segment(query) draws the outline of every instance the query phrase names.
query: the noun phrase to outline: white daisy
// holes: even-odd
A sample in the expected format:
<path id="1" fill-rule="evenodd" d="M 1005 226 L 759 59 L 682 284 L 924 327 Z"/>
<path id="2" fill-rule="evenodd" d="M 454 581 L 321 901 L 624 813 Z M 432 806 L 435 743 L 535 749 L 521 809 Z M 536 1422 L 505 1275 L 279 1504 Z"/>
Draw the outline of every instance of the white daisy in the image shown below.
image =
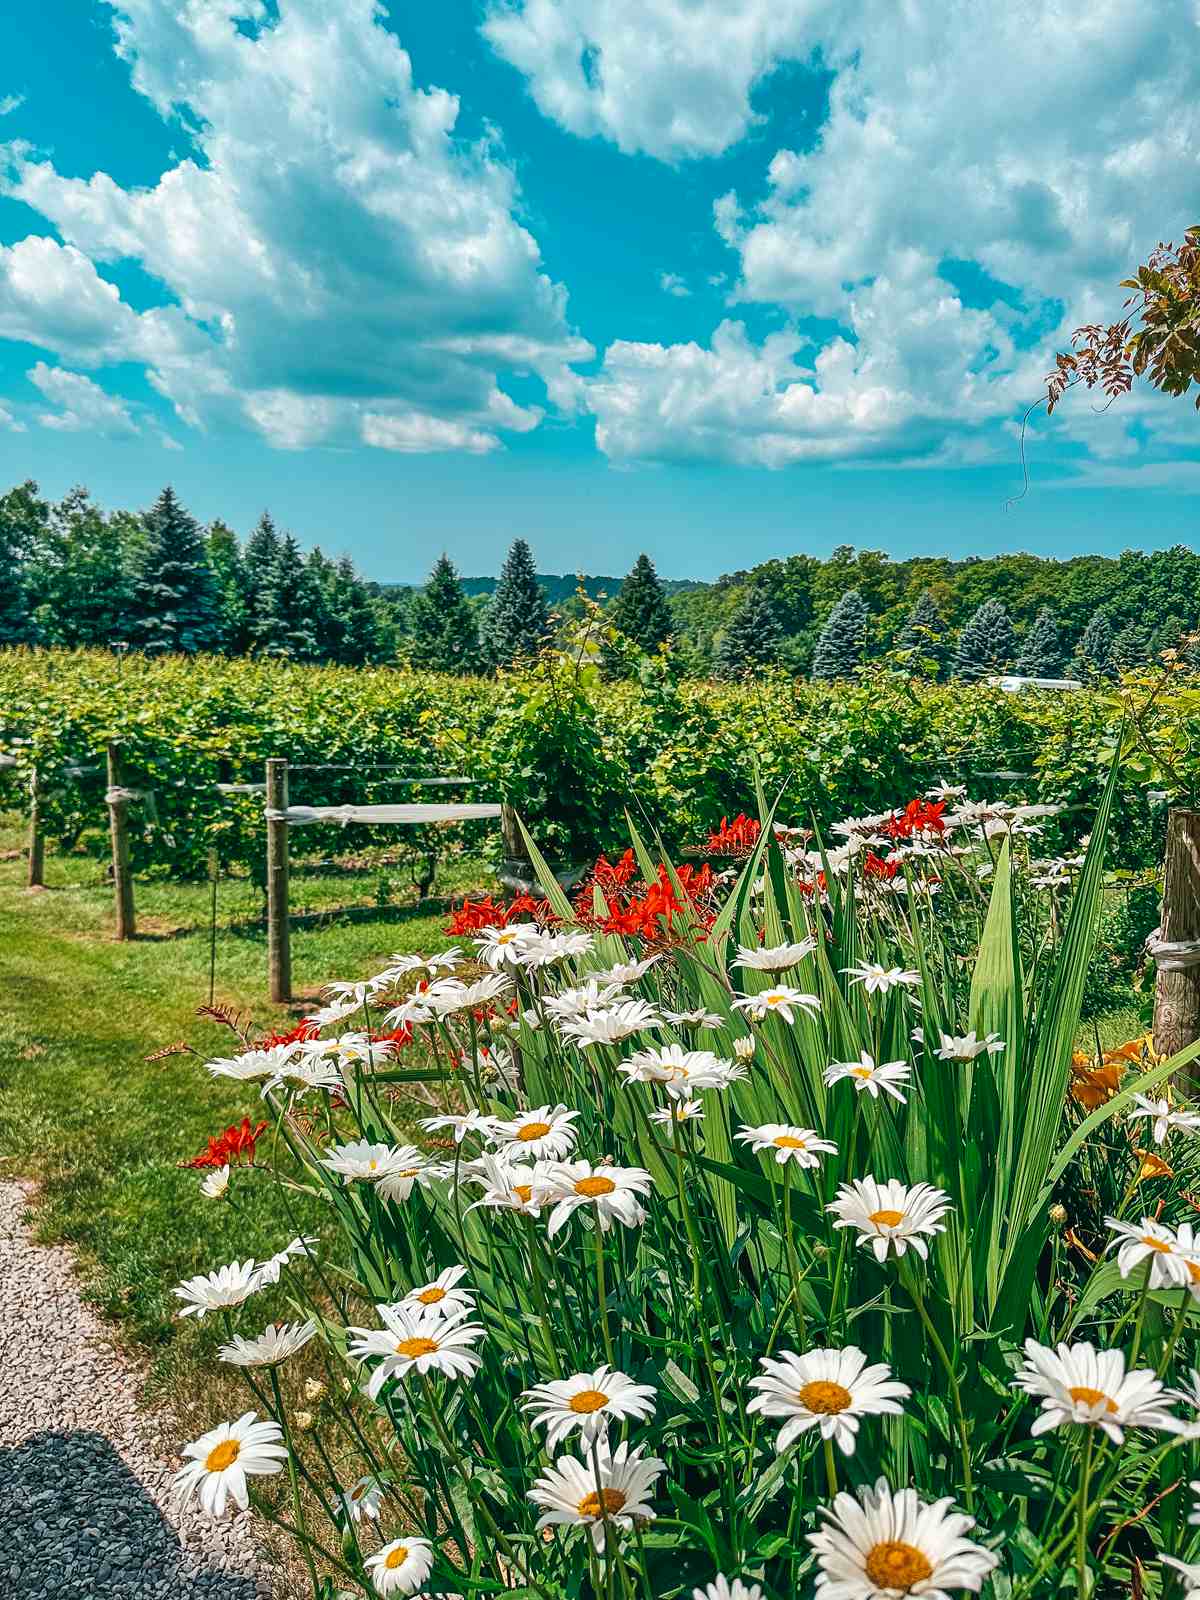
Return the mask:
<path id="1" fill-rule="evenodd" d="M 945 1226 L 941 1219 L 953 1203 L 945 1192 L 925 1183 L 919 1183 L 910 1188 L 894 1178 L 880 1183 L 872 1176 L 839 1186 L 837 1198 L 825 1208 L 836 1217 L 835 1228 L 852 1227 L 858 1231 L 860 1244 L 870 1247 L 881 1264 L 891 1247 L 897 1256 L 902 1256 L 910 1246 L 925 1259 L 928 1255 L 928 1247 L 922 1235 L 943 1232 Z"/>
<path id="2" fill-rule="evenodd" d="M 464 958 L 462 949 L 456 946 L 427 958 L 419 954 L 394 954 L 385 970 L 376 981 L 391 983 L 402 977 L 420 971 L 428 972 L 432 977 L 443 971 L 452 973 Z"/>
<path id="3" fill-rule="evenodd" d="M 842 970 L 852 984 L 861 985 L 867 994 L 887 994 L 892 988 L 917 986 L 920 982 L 920 975 L 916 971 L 895 966 L 887 968 L 878 963 L 864 961 L 855 966 Z"/>
<path id="4" fill-rule="evenodd" d="M 241 1367 L 274 1367 L 286 1361 L 306 1344 L 317 1332 L 316 1322 L 309 1320 L 302 1324 L 268 1324 L 264 1332 L 256 1337 L 248 1339 L 235 1334 L 231 1342 L 220 1347 L 218 1351 L 219 1360 Z"/>
<path id="5" fill-rule="evenodd" d="M 662 1014 L 665 1021 L 674 1026 L 691 1027 L 702 1030 L 712 1030 L 724 1026 L 725 1019 L 718 1014 L 710 1012 L 703 1006 L 691 1010 L 679 1012 L 664 1010 Z"/>
<path id="6" fill-rule="evenodd" d="M 345 1084 L 338 1066 L 335 1062 L 311 1055 L 298 1058 L 288 1063 L 264 1084 L 262 1092 L 263 1098 L 288 1084 L 298 1096 L 314 1089 L 335 1092 L 344 1091 Z M 377 1047 L 377 1054 L 383 1056 L 387 1052 Z"/>
<path id="7" fill-rule="evenodd" d="M 871 1054 L 862 1050 L 858 1062 L 832 1063 L 823 1073 L 824 1082 L 829 1086 L 848 1078 L 858 1092 L 866 1091 L 875 1099 L 882 1090 L 904 1104 L 906 1097 L 898 1086 L 910 1080 L 912 1070 L 909 1064 L 901 1060 L 877 1064 Z"/>
<path id="8" fill-rule="evenodd" d="M 615 964 L 606 970 L 597 972 L 592 975 L 597 981 L 623 985 L 638 981 L 657 963 L 663 958 L 660 952 L 645 959 Z"/>
<path id="9" fill-rule="evenodd" d="M 1042 1409 L 1029 1431 L 1035 1436 L 1066 1424 L 1100 1427 L 1114 1443 L 1122 1443 L 1125 1427 L 1146 1427 L 1172 1433 L 1180 1431 L 1180 1421 L 1166 1409 L 1171 1399 L 1151 1369 L 1141 1369 L 1126 1373 L 1124 1352 L 1117 1350 L 1097 1351 L 1090 1343 L 1060 1344 L 1055 1351 L 1028 1338 L 1025 1342 L 1026 1362 L 1014 1380 L 1014 1385 L 1032 1395 L 1042 1397 Z"/>
<path id="10" fill-rule="evenodd" d="M 433 1371 L 451 1378 L 471 1378 L 481 1365 L 481 1358 L 471 1349 L 485 1331 L 481 1325 L 466 1322 L 469 1311 L 457 1311 L 444 1316 L 438 1308 L 414 1308 L 404 1305 L 378 1305 L 376 1309 L 385 1326 L 381 1331 L 350 1327 L 349 1353 L 361 1363 L 376 1355 L 383 1358 L 374 1369 L 366 1390 L 373 1400 L 391 1378 L 404 1378 L 415 1368 L 420 1375 Z"/>
<path id="11" fill-rule="evenodd" d="M 826 1526 L 806 1537 L 816 1553 L 819 1569 L 815 1587 L 820 1600 L 901 1600 L 902 1596 L 919 1595 L 924 1600 L 951 1600 L 949 1591 L 966 1589 L 977 1594 L 1000 1559 L 992 1552 L 962 1536 L 975 1525 L 971 1517 L 952 1510 L 949 1497 L 933 1503 L 921 1502 L 913 1488 L 894 1491 L 882 1477 L 873 1488 L 863 1486 L 856 1495 L 838 1493 L 831 1508 L 820 1508 Z"/>
<path id="12" fill-rule="evenodd" d="M 802 1355 L 784 1351 L 778 1358 L 759 1358 L 765 1374 L 751 1380 L 750 1387 L 760 1392 L 748 1403 L 747 1412 L 788 1419 L 776 1439 L 776 1451 L 783 1451 L 810 1428 L 818 1427 L 823 1439 L 832 1439 L 846 1456 L 854 1453 L 860 1418 L 868 1414 L 902 1414 L 900 1400 L 912 1394 L 909 1387 L 892 1379 L 891 1370 L 886 1364 L 867 1365 L 867 1356 L 852 1345 L 843 1349 L 817 1349 Z"/>
<path id="13" fill-rule="evenodd" d="M 1188 1285 L 1195 1277 L 1195 1269 L 1200 1269 L 1200 1263 L 1192 1249 L 1182 1249 L 1174 1230 L 1148 1217 L 1143 1217 L 1139 1224 L 1126 1223 L 1114 1218 L 1106 1218 L 1107 1227 L 1117 1236 L 1109 1247 L 1118 1249 L 1117 1261 L 1122 1277 L 1126 1277 L 1146 1260 L 1150 1260 L 1150 1287 L 1157 1288 Z"/>
<path id="14" fill-rule="evenodd" d="M 972 1061 L 984 1053 L 995 1054 L 1004 1050 L 1006 1046 L 996 1033 L 990 1033 L 981 1041 L 973 1029 L 962 1037 L 940 1032 L 941 1044 L 933 1052 L 938 1059 L 966 1062 Z"/>
<path id="15" fill-rule="evenodd" d="M 583 1017 L 591 1010 L 602 1010 L 619 1000 L 626 1001 L 632 997 L 622 994 L 621 985 L 602 983 L 594 977 L 589 977 L 584 983 L 566 989 L 555 995 L 548 995 L 543 998 L 542 1005 L 546 1013 L 557 1020 Z"/>
<path id="16" fill-rule="evenodd" d="M 606 1009 L 588 1011 L 584 1017 L 563 1019 L 560 1030 L 564 1036 L 576 1039 L 580 1047 L 585 1049 L 594 1044 L 617 1043 L 639 1032 L 661 1026 L 660 1017 L 646 1001 L 637 999 L 618 1003 Z"/>
<path id="17" fill-rule="evenodd" d="M 1153 1099 L 1136 1092 L 1133 1097 L 1136 1108 L 1128 1113 L 1128 1120 L 1132 1121 L 1141 1118 L 1153 1119 L 1152 1133 L 1155 1143 L 1162 1144 L 1169 1132 L 1178 1129 L 1193 1133 L 1200 1128 L 1200 1115 L 1172 1109 L 1169 1099 Z"/>
<path id="18" fill-rule="evenodd" d="M 748 947 L 739 945 L 737 956 L 730 965 L 763 972 L 778 973 L 796 965 L 816 949 L 816 938 L 808 935 L 804 940 L 767 947 Z"/>
<path id="19" fill-rule="evenodd" d="M 574 1147 L 578 1137 L 578 1129 L 573 1125 L 580 1113 L 560 1104 L 554 1106 L 544 1105 L 522 1113 L 508 1120 L 496 1119 L 491 1137 L 500 1146 L 501 1155 L 515 1159 L 560 1159 L 568 1155 Z"/>
<path id="20" fill-rule="evenodd" d="M 610 1421 L 623 1421 L 628 1418 L 644 1419 L 653 1414 L 656 1391 L 653 1386 L 636 1383 L 625 1374 L 612 1369 L 606 1364 L 597 1369 L 537 1385 L 521 1395 L 521 1407 L 530 1413 L 533 1425 L 547 1427 L 546 1450 L 552 1451 L 577 1428 L 586 1446 L 605 1432 Z"/>
<path id="21" fill-rule="evenodd" d="M 465 1313 L 473 1310 L 475 1298 L 471 1291 L 456 1287 L 466 1275 L 468 1269 L 462 1265 L 454 1265 L 445 1269 L 432 1281 L 414 1288 L 405 1295 L 400 1304 L 411 1309 L 434 1308 L 443 1316 L 453 1313 Z"/>
<path id="22" fill-rule="evenodd" d="M 218 1058 L 206 1063 L 206 1070 L 214 1077 L 223 1077 L 246 1082 L 270 1078 L 297 1053 L 297 1045 L 292 1043 L 249 1050 L 234 1058 Z"/>
<path id="23" fill-rule="evenodd" d="M 311 1256 L 317 1240 L 310 1236 L 302 1236 L 294 1239 L 282 1250 L 260 1265 L 258 1269 L 258 1286 L 278 1283 L 283 1269 L 292 1259 L 304 1256 Z"/>
<path id="24" fill-rule="evenodd" d="M 424 1582 L 432 1568 L 433 1560 L 431 1543 L 426 1539 L 406 1536 L 389 1543 L 366 1559 L 365 1565 L 369 1572 L 372 1585 L 381 1596 L 414 1594 Z"/>
<path id="25" fill-rule="evenodd" d="M 356 1013 L 361 1011 L 361 1003 L 353 998 L 336 1001 L 331 1001 L 305 1017 L 304 1021 L 320 1028 L 335 1024 Z"/>
<path id="26" fill-rule="evenodd" d="M 789 1026 L 794 1023 L 796 1009 L 803 1009 L 813 1014 L 820 1009 L 820 1002 L 817 996 L 805 993 L 786 985 L 778 985 L 753 995 L 741 995 L 732 1002 L 734 1008 L 742 1011 L 756 1020 L 762 1020 L 769 1015 L 780 1016 Z"/>
<path id="27" fill-rule="evenodd" d="M 465 1113 L 441 1115 L 421 1120 L 420 1125 L 425 1131 L 436 1132 L 446 1129 L 452 1130 L 455 1144 L 461 1144 L 468 1134 L 477 1133 L 489 1138 L 493 1136 L 497 1119 L 472 1107 Z"/>
<path id="28" fill-rule="evenodd" d="M 198 1275 L 181 1283 L 171 1292 L 186 1303 L 178 1314 L 180 1318 L 191 1316 L 201 1319 L 211 1311 L 226 1309 L 243 1303 L 260 1285 L 259 1269 L 252 1258 L 242 1262 L 232 1262 L 211 1273 Z"/>
<path id="29" fill-rule="evenodd" d="M 404 1202 L 409 1198 L 414 1187 L 429 1188 L 432 1184 L 448 1177 L 451 1169 L 443 1164 L 432 1162 L 413 1146 L 403 1146 L 396 1151 L 394 1164 L 378 1178 L 376 1187 L 380 1195 L 391 1201 Z"/>
<path id="30" fill-rule="evenodd" d="M 671 1094 L 683 1097 L 698 1089 L 727 1087 L 730 1083 L 746 1076 L 745 1070 L 709 1051 L 689 1051 L 678 1043 L 635 1052 L 627 1061 L 618 1064 L 617 1070 L 630 1082 L 663 1084 Z"/>
<path id="31" fill-rule="evenodd" d="M 552 1237 L 578 1208 L 591 1207 L 601 1231 L 607 1231 L 615 1220 L 628 1227 L 640 1225 L 646 1218 L 637 1196 L 649 1193 L 653 1186 L 651 1175 L 643 1169 L 612 1166 L 593 1167 L 588 1161 L 549 1164 L 541 1189 L 543 1200 L 553 1205 L 548 1224 L 548 1234 Z"/>
<path id="32" fill-rule="evenodd" d="M 542 930 L 532 922 L 511 924 L 503 927 L 484 929 L 474 941 L 480 960 L 494 971 L 506 965 L 513 966 L 520 964 L 523 948 L 529 942 L 542 938 Z"/>
<path id="33" fill-rule="evenodd" d="M 655 1124 L 671 1125 L 688 1121 L 703 1121 L 704 1114 L 702 1103 L 695 1099 L 673 1099 L 668 1104 L 649 1113 L 649 1120 Z"/>
<path id="34" fill-rule="evenodd" d="M 758 1126 L 742 1126 L 735 1136 L 737 1140 L 750 1146 L 755 1153 L 771 1153 L 779 1165 L 790 1161 L 804 1168 L 817 1168 L 823 1155 L 837 1153 L 837 1145 L 820 1137 L 815 1130 L 780 1124 L 766 1124 Z"/>
<path id="35" fill-rule="evenodd" d="M 454 978 L 441 979 L 416 997 L 430 1013 L 438 1017 L 445 1017 L 465 1010 L 485 1007 L 511 990 L 510 980 L 502 974 L 492 974 L 468 984 Z"/>
<path id="36" fill-rule="evenodd" d="M 551 1164 L 540 1162 L 530 1166 L 484 1154 L 467 1176 L 483 1185 L 485 1193 L 467 1209 L 473 1210 L 479 1207 L 513 1210 L 534 1217 L 538 1216 L 545 1203 L 545 1180 Z"/>
<path id="37" fill-rule="evenodd" d="M 714 1580 L 702 1588 L 693 1588 L 693 1600 L 763 1600 L 763 1591 L 758 1584 L 745 1584 L 739 1579 L 728 1580 L 723 1574 L 718 1574 Z"/>
<path id="38" fill-rule="evenodd" d="M 634 1518 L 649 1521 L 655 1516 L 649 1497 L 666 1464 L 656 1457 L 642 1458 L 642 1446 L 632 1450 L 623 1442 L 610 1454 L 603 1443 L 599 1445 L 595 1461 L 562 1456 L 538 1478 L 528 1497 L 545 1511 L 536 1528 L 579 1525 L 589 1528 L 595 1549 L 604 1550 L 606 1525 L 625 1532 L 632 1527 Z"/>
<path id="39" fill-rule="evenodd" d="M 359 1478 L 341 1497 L 343 1507 L 350 1519 L 357 1524 L 364 1517 L 379 1520 L 385 1486 L 376 1476 L 368 1474 Z"/>
<path id="40" fill-rule="evenodd" d="M 220 1425 L 184 1447 L 183 1455 L 191 1459 L 174 1475 L 173 1482 L 182 1505 L 197 1496 L 203 1510 L 212 1517 L 222 1517 L 230 1500 L 243 1511 L 248 1505 L 247 1476 L 273 1474 L 281 1470 L 287 1456 L 280 1427 L 274 1421 L 258 1421 L 256 1412 L 248 1412 L 233 1422 Z"/>
<path id="41" fill-rule="evenodd" d="M 228 1192 L 230 1180 L 230 1167 L 227 1163 L 221 1168 L 211 1172 L 204 1178 L 200 1186 L 201 1192 L 206 1198 L 217 1199 L 224 1198 Z"/>
<path id="42" fill-rule="evenodd" d="M 734 1039 L 733 1044 L 734 1055 L 740 1061 L 745 1062 L 750 1060 L 756 1052 L 757 1042 L 752 1036 L 746 1035 Z"/>
<path id="43" fill-rule="evenodd" d="M 375 1182 L 386 1173 L 404 1164 L 409 1155 L 420 1155 L 411 1147 L 395 1147 L 385 1143 L 359 1139 L 331 1148 L 321 1159 L 320 1164 L 349 1183 L 355 1181 Z"/>
<path id="44" fill-rule="evenodd" d="M 1200 1592 L 1200 1563 L 1188 1563 L 1160 1552 L 1159 1558 L 1164 1564 L 1172 1568 L 1180 1575 L 1179 1580 L 1183 1587 L 1184 1595 L 1189 1596 Z"/>
<path id="45" fill-rule="evenodd" d="M 543 933 L 538 937 L 527 940 L 520 947 L 518 958 L 519 963 L 526 968 L 539 969 L 552 964 L 557 961 L 586 954 L 590 951 L 594 942 L 594 935 L 581 931 L 573 932 Z"/>

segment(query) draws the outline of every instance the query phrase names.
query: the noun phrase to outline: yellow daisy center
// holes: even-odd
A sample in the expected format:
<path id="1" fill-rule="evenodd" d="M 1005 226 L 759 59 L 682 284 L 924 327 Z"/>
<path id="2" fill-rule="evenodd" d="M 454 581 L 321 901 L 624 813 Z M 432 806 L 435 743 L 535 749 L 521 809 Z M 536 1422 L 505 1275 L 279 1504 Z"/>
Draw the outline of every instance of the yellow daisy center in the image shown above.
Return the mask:
<path id="1" fill-rule="evenodd" d="M 395 1347 L 396 1353 L 410 1359 L 433 1353 L 439 1348 L 436 1341 L 427 1337 L 411 1337 L 399 1341 Z"/>
<path id="2" fill-rule="evenodd" d="M 532 1193 L 532 1185 L 513 1185 L 513 1192 L 523 1204 L 530 1204 Z"/>
<path id="3" fill-rule="evenodd" d="M 516 939 L 517 935 L 515 930 L 508 930 L 501 933 L 497 939 L 497 943 L 501 945 L 506 945 L 512 942 Z"/>
<path id="4" fill-rule="evenodd" d="M 378 1163 L 376 1159 L 373 1158 L 368 1161 L 368 1170 L 373 1171 L 377 1169 Z"/>
<path id="5" fill-rule="evenodd" d="M 445 1299 L 447 1291 L 438 1285 L 432 1285 L 418 1293 L 415 1297 L 419 1303 L 428 1305 L 438 1303 Z"/>
<path id="6" fill-rule="evenodd" d="M 614 1515 L 620 1512 L 626 1503 L 627 1496 L 621 1491 L 611 1488 L 606 1488 L 600 1491 L 593 1491 L 578 1503 L 578 1512 L 581 1517 L 598 1518 L 605 1514 Z"/>
<path id="7" fill-rule="evenodd" d="M 601 1176 L 591 1176 L 577 1180 L 574 1186 L 576 1193 L 587 1198 L 594 1198 L 614 1193 L 617 1186 L 611 1179 Z"/>
<path id="8" fill-rule="evenodd" d="M 604 1393 L 596 1389 L 588 1389 L 571 1396 L 568 1403 L 572 1411 L 579 1414 L 592 1414 L 607 1404 L 608 1396 Z"/>
<path id="9" fill-rule="evenodd" d="M 1093 1407 L 1103 1403 L 1108 1413 L 1113 1414 L 1117 1412 L 1118 1406 L 1113 1400 L 1101 1391 L 1085 1386 L 1076 1386 L 1068 1390 L 1069 1396 L 1075 1403 Z"/>
<path id="10" fill-rule="evenodd" d="M 872 1077 L 872 1069 L 861 1066 L 851 1068 L 851 1075 L 861 1079 L 867 1080 Z"/>
<path id="11" fill-rule="evenodd" d="M 216 1445 L 208 1455 L 205 1462 L 206 1469 L 210 1472 L 221 1472 L 233 1465 L 240 1455 L 241 1445 L 237 1439 L 228 1439 Z"/>
<path id="12" fill-rule="evenodd" d="M 517 1132 L 516 1139 L 523 1142 L 529 1142 L 543 1137 L 551 1131 L 551 1125 L 547 1123 L 534 1121 L 523 1125 Z"/>
<path id="13" fill-rule="evenodd" d="M 773 994 L 767 996 L 765 1002 L 768 1007 L 774 1007 L 782 1003 L 784 996 Z"/>
<path id="14" fill-rule="evenodd" d="M 836 1382 L 825 1380 L 817 1380 L 806 1384 L 799 1390 L 797 1397 L 810 1413 L 821 1415 L 836 1415 L 848 1409 L 852 1403 L 852 1395 L 846 1388 Z"/>
<path id="15" fill-rule="evenodd" d="M 865 1559 L 865 1573 L 872 1583 L 880 1588 L 909 1593 L 915 1584 L 925 1581 L 932 1576 L 933 1566 L 921 1550 L 903 1541 L 886 1541 L 874 1546 Z"/>
<path id="16" fill-rule="evenodd" d="M 875 1225 L 882 1227 L 897 1227 L 904 1219 L 904 1212 L 892 1209 L 881 1209 L 869 1215 L 868 1220 Z"/>
<path id="17" fill-rule="evenodd" d="M 1190 1277 L 1194 1283 L 1200 1283 L 1200 1267 L 1190 1261 L 1185 1263 Z"/>
<path id="18" fill-rule="evenodd" d="M 400 1545 L 389 1552 L 385 1559 L 384 1565 L 387 1570 L 394 1570 L 401 1566 L 408 1556 L 409 1552 L 407 1547 Z"/>
<path id="19" fill-rule="evenodd" d="M 773 1138 L 772 1143 L 779 1148 L 788 1149 L 803 1149 L 807 1147 L 804 1140 L 791 1135 L 778 1135 Z"/>
<path id="20" fill-rule="evenodd" d="M 1173 1246 L 1169 1241 L 1165 1241 L 1146 1235 L 1141 1237 L 1140 1242 L 1149 1249 L 1163 1253 L 1172 1253 Z"/>

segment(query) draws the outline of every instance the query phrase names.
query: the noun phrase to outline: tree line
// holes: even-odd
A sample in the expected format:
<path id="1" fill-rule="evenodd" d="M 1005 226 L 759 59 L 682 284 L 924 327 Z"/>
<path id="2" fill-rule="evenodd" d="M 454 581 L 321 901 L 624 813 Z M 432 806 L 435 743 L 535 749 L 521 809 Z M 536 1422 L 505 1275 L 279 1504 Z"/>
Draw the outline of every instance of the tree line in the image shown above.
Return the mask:
<path id="1" fill-rule="evenodd" d="M 1036 677 L 1111 675 L 1175 646 L 1200 623 L 1200 557 L 1187 547 L 1056 561 L 1023 554 L 960 560 L 922 557 L 894 563 L 883 552 L 840 546 L 825 561 L 801 553 L 724 576 L 711 584 L 664 583 L 645 553 L 610 593 L 584 578 L 577 594 L 550 600 L 527 542 L 515 539 L 490 594 L 478 592 L 482 580 L 462 580 L 444 554 L 420 588 L 376 584 L 359 576 L 348 556 L 334 561 L 317 548 L 307 552 L 265 512 L 244 542 L 221 520 L 202 528 L 168 486 L 146 513 L 103 512 L 81 487 L 52 504 L 28 481 L 0 496 L 0 644 L 113 645 L 154 653 L 218 652 L 355 665 L 393 662 L 459 674 L 488 672 L 534 656 L 587 613 L 598 622 L 598 659 L 607 676 L 628 676 L 641 656 L 666 651 L 681 675 L 737 678 L 770 668 L 826 679 L 851 675 L 871 660 L 896 651 L 925 675 L 973 677 L 1008 671 Z"/>

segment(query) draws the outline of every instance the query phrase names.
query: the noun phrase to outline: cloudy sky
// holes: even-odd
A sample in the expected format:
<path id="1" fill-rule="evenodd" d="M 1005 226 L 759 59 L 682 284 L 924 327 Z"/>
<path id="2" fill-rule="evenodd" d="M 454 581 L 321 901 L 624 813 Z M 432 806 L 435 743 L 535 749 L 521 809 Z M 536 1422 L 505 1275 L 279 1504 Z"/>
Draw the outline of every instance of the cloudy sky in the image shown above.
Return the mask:
<path id="1" fill-rule="evenodd" d="M 373 577 L 416 579 L 444 547 L 468 573 L 493 571 L 512 536 L 528 536 L 544 571 L 620 571 L 644 548 L 672 575 L 708 576 L 775 555 L 852 543 L 895 553 L 1114 550 L 1193 538 L 1200 478 L 1200 420 L 1188 403 L 1138 395 L 1105 411 L 1080 394 L 1029 424 L 1030 493 L 1019 503 L 1018 423 L 1072 327 L 1119 312 L 1119 280 L 1154 244 L 1200 219 L 1200 15 L 1194 0 L 1008 0 L 440 0 L 436 5 L 366 0 L 61 0 L 6 22 L 0 89 L 0 479 L 37 478 L 54 495 L 83 480 L 105 504 L 143 505 L 170 479 L 199 516 L 247 526 L 266 505 L 305 542 L 351 553 Z"/>

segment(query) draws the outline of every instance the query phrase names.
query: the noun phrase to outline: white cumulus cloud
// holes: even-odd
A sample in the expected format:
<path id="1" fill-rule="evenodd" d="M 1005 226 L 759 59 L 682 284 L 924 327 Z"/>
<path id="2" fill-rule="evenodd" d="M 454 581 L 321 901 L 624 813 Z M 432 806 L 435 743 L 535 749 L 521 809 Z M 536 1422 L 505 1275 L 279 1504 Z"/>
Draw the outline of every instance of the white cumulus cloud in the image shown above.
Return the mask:
<path id="1" fill-rule="evenodd" d="M 39 413 L 38 420 L 43 426 L 64 431 L 89 431 L 111 436 L 135 434 L 140 431 L 124 402 L 109 394 L 85 375 L 39 362 L 26 374 L 30 381 L 58 411 Z"/>
<path id="2" fill-rule="evenodd" d="M 478 449 L 480 436 L 494 449 L 503 430 L 535 426 L 541 412 L 512 403 L 502 384 L 514 371 L 540 377 L 551 399 L 574 392 L 571 364 L 592 354 L 567 321 L 565 291 L 542 271 L 536 241 L 515 216 L 518 198 L 511 168 L 488 143 L 465 144 L 455 133 L 459 102 L 443 89 L 416 86 L 409 57 L 370 0 L 281 0 L 270 8 L 261 0 L 120 0 L 115 21 L 118 52 L 131 64 L 134 85 L 168 119 L 181 117 L 198 149 L 145 189 L 125 189 L 101 170 L 89 179 L 68 177 L 25 143 L 9 144 L 3 191 L 40 211 L 67 242 L 30 238 L 11 248 L 0 263 L 0 336 L 25 339 L 83 367 L 133 359 L 189 425 L 236 417 L 284 448 L 365 440 L 389 448 Z M 138 262 L 178 304 L 138 315 L 95 269 L 129 259 Z"/>

